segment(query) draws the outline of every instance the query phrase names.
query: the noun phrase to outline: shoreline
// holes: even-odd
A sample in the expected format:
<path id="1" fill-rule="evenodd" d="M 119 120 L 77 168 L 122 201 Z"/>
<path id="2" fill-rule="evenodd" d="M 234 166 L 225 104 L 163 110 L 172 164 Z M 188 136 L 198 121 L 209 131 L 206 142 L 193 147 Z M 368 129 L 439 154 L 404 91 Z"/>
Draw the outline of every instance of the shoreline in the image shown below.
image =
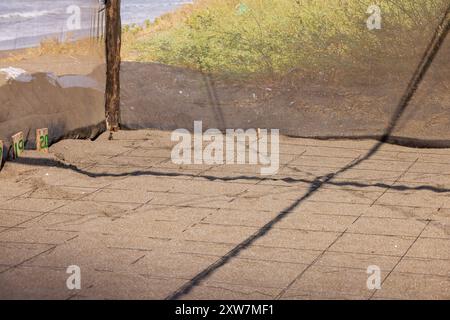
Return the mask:
<path id="1" fill-rule="evenodd" d="M 57 39 L 64 42 L 70 39 L 65 39 L 69 35 L 74 38 L 74 41 L 89 37 L 91 30 L 85 27 L 77 31 L 48 33 L 40 35 L 20 37 L 13 39 L 8 39 L 0 40 L 0 54 L 4 51 L 18 50 L 38 47 L 41 42 L 50 39 Z M 122 13 L 122 27 L 135 25 L 140 26 L 145 25 L 147 21 L 151 21 L 153 23 L 164 15 L 172 13 L 186 5 L 194 3 L 192 1 L 183 1 L 176 4 L 168 4 L 164 5 L 171 8 L 170 9 L 161 11 L 155 8 L 146 14 L 146 18 L 143 18 L 138 21 L 134 21 L 126 17 L 132 14 L 123 8 L 128 5 L 123 4 Z"/>

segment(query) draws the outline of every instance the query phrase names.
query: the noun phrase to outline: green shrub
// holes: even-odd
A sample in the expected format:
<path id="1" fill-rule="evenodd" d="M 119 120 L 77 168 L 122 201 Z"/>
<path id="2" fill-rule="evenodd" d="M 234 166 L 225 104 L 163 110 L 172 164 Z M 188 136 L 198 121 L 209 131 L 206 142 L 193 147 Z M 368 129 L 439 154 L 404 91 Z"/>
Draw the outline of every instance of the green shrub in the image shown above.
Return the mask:
<path id="1" fill-rule="evenodd" d="M 382 73 L 394 73 L 410 71 L 404 66 L 419 57 L 443 12 L 448 0 L 429 0 L 425 1 L 407 0 L 276 0 L 203 0 L 193 5 L 186 15 L 176 23 L 171 23 L 166 27 L 157 27 L 165 18 L 160 19 L 155 23 L 154 30 L 133 37 L 127 45 L 136 53 L 135 59 L 142 61 L 156 61 L 167 64 L 193 68 L 209 72 L 244 75 L 258 75 L 281 76 L 293 71 L 309 74 L 323 73 L 327 74 L 346 73 L 362 74 L 376 70 Z M 368 7 L 376 2 L 382 9 L 382 29 L 369 31 L 366 25 Z"/>

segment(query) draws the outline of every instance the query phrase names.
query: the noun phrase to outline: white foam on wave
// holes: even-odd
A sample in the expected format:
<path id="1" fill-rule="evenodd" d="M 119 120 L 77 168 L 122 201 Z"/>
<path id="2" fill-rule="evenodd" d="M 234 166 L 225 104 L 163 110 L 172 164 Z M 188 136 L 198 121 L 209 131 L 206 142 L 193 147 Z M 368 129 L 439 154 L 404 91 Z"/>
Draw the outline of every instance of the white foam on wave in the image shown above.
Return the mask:
<path id="1" fill-rule="evenodd" d="M 4 68 L 0 69 L 0 73 L 2 73 L 6 74 L 6 79 L 9 80 L 11 79 L 16 81 L 23 82 L 31 82 L 34 78 L 24 70 L 20 68 L 8 67 L 9 68 Z"/>
<path id="2" fill-rule="evenodd" d="M 52 11 L 46 10 L 39 10 L 41 11 L 36 10 L 35 11 L 21 12 L 13 12 L 4 14 L 0 14 L 0 19 L 22 18 L 33 18 L 47 15 L 52 13 Z"/>

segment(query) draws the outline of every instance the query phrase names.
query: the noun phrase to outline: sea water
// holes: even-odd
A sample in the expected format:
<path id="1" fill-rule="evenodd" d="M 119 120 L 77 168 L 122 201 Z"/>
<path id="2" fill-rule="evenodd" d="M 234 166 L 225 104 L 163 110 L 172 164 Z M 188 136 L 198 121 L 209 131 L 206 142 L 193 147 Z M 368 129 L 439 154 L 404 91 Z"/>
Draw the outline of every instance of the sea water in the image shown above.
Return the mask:
<path id="1" fill-rule="evenodd" d="M 100 0 L 4 0 L 0 0 L 0 50 L 9 50 L 30 47 L 38 45 L 43 38 L 54 38 L 63 39 L 69 33 L 76 37 L 89 35 L 89 31 L 92 23 L 92 13 L 98 6 Z M 188 0 L 122 0 L 122 22 L 124 25 L 133 23 L 140 24 L 147 20 L 154 21 L 155 18 L 176 8 L 184 4 L 193 2 Z M 75 5 L 81 9 L 81 29 L 76 32 L 68 30 L 67 21 L 71 14 L 67 12 L 69 7 Z"/>

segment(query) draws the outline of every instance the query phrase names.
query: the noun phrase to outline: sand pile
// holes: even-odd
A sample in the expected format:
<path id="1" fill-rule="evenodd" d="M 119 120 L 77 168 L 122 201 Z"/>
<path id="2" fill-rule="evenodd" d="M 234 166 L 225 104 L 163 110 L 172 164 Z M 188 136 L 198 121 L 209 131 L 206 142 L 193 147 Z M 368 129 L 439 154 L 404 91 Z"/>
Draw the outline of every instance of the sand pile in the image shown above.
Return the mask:
<path id="1" fill-rule="evenodd" d="M 375 85 L 368 84 L 346 85 L 335 83 L 316 83 L 309 81 L 285 82 L 266 84 L 215 79 L 198 72 L 152 63 L 127 62 L 122 65 L 122 124 L 130 129 L 153 128 L 168 130 L 183 128 L 192 130 L 194 121 L 202 120 L 204 128 L 218 128 L 222 130 L 229 128 L 278 128 L 282 134 L 300 137 L 317 138 L 379 138 L 383 133 L 407 85 L 409 78 Z M 449 70 L 440 68 L 438 62 L 431 70 L 416 94 L 408 109 L 399 122 L 390 142 L 420 147 L 450 147 L 450 93 Z"/>
<path id="2" fill-rule="evenodd" d="M 65 137 L 93 138 L 102 130 L 104 118 L 104 84 L 102 80 L 104 72 L 104 66 L 99 66 L 89 74 L 65 75 L 57 75 L 53 73 L 26 73 L 26 70 L 18 68 L 2 68 L 4 72 L 0 72 L 0 138 L 6 145 L 6 151 L 10 147 L 12 135 L 22 130 L 27 140 L 26 148 L 35 148 L 35 129 L 40 128 L 48 128 L 50 143 Z"/>

